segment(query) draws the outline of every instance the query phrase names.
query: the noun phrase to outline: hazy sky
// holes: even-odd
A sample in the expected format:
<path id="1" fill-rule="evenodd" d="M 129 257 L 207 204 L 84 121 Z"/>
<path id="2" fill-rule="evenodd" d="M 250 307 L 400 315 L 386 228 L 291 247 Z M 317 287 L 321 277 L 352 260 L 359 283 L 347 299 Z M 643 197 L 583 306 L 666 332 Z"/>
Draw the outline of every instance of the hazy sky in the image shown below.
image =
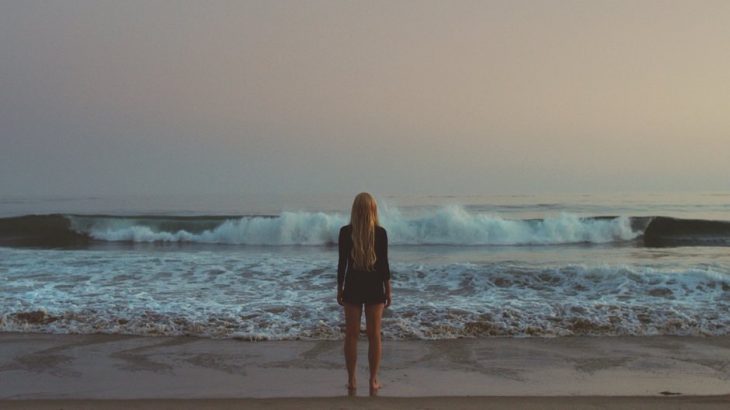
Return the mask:
<path id="1" fill-rule="evenodd" d="M 730 1 L 390 1 L 47 1 L 0 1 L 0 195 L 57 194 L 272 192 L 346 192 L 464 194 L 565 192 L 631 190 L 730 190 Z"/>

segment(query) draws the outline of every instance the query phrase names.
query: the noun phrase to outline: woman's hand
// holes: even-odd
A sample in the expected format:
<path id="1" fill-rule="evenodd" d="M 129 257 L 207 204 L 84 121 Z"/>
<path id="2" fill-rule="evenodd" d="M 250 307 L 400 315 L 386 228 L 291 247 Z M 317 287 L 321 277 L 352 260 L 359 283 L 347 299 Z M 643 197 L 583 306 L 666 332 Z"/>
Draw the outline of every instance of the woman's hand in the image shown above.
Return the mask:
<path id="1" fill-rule="evenodd" d="M 337 301 L 339 305 L 344 306 L 343 293 L 342 289 L 338 289 L 337 292 Z"/>
<path id="2" fill-rule="evenodd" d="M 385 283 L 385 294 L 386 300 L 384 308 L 386 308 L 390 306 L 392 301 L 391 296 L 391 285 L 390 280 L 386 280 Z"/>

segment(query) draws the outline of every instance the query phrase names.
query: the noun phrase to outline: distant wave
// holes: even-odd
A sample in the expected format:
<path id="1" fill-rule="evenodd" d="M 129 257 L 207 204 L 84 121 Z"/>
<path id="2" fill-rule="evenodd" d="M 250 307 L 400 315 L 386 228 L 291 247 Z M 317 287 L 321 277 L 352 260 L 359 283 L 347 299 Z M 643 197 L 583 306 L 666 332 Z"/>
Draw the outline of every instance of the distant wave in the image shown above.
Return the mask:
<path id="1" fill-rule="evenodd" d="M 644 233 L 644 242 L 650 246 L 689 246 L 693 245 L 716 246 L 730 246 L 730 222 L 719 221 L 679 219 L 664 217 L 655 217 L 647 227 Z"/>
<path id="2" fill-rule="evenodd" d="M 302 212 L 283 212 L 277 215 L 191 216 L 140 215 L 134 216 L 55 214 L 0 218 L 0 246 L 86 246 L 95 241 L 139 243 L 188 243 L 279 246 L 300 245 L 336 245 L 339 228 L 348 222 L 348 216 L 338 213 Z M 564 213 L 542 219 L 506 219 L 494 214 L 467 211 L 461 206 L 453 205 L 439 208 L 417 216 L 405 216 L 395 207 L 380 213 L 380 223 L 388 229 L 390 245 L 542 245 L 619 243 L 642 238 L 644 244 L 651 246 L 695 245 L 724 246 L 730 245 L 730 222 L 676 219 L 663 217 L 638 217 L 616 216 L 585 217 Z"/>

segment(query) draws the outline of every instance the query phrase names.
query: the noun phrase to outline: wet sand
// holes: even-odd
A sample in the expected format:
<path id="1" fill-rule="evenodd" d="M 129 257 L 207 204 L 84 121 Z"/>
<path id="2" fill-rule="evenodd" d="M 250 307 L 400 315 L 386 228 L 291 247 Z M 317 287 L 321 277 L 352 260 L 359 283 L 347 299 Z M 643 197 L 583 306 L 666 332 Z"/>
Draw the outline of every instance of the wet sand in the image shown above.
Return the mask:
<path id="1" fill-rule="evenodd" d="M 385 410 L 398 409 L 442 409 L 451 408 L 468 410 L 497 409 L 546 410 L 584 409 L 649 410 L 685 409 L 709 409 L 726 410 L 730 404 L 730 396 L 641 397 L 577 396 L 552 396 L 550 397 L 433 397 L 405 398 L 387 397 L 365 398 L 360 397 L 249 399 L 209 399 L 181 400 L 177 399 L 147 400 L 33 400 L 1 401 L 2 409 L 13 410 L 25 409 L 32 410 L 136 410 L 167 410 L 208 409 L 212 410 L 269 409 L 297 410 L 302 409 L 381 409 Z"/>
<path id="2" fill-rule="evenodd" d="M 57 335 L 2 333 L 0 343 L 0 408 L 112 408 L 232 408 L 244 405 L 250 408 L 439 408 L 447 405 L 465 408 L 564 408 L 570 406 L 585 408 L 676 408 L 695 408 L 730 408 L 730 337 L 678 337 L 674 336 L 628 337 L 496 338 L 425 341 L 384 341 L 381 380 L 384 386 L 377 397 L 367 397 L 367 341 L 359 341 L 358 397 L 346 397 L 344 361 L 341 341 L 295 341 L 255 342 L 178 337 L 144 337 L 101 335 Z M 177 401 L 172 399 L 201 399 Z"/>

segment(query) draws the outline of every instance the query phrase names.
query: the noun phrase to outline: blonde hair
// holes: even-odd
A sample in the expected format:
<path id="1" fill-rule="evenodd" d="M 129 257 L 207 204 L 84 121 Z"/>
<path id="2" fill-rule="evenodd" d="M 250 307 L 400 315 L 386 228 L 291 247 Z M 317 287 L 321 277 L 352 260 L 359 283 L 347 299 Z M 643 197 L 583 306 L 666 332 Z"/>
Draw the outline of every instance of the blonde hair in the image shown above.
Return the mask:
<path id="1" fill-rule="evenodd" d="M 353 261 L 353 268 L 360 270 L 372 271 L 376 260 L 374 241 L 375 237 L 375 228 L 378 224 L 377 208 L 377 204 L 373 196 L 366 192 L 361 192 L 355 198 L 352 207 L 350 224 L 352 225 L 352 241 L 353 245 L 351 253 Z"/>

